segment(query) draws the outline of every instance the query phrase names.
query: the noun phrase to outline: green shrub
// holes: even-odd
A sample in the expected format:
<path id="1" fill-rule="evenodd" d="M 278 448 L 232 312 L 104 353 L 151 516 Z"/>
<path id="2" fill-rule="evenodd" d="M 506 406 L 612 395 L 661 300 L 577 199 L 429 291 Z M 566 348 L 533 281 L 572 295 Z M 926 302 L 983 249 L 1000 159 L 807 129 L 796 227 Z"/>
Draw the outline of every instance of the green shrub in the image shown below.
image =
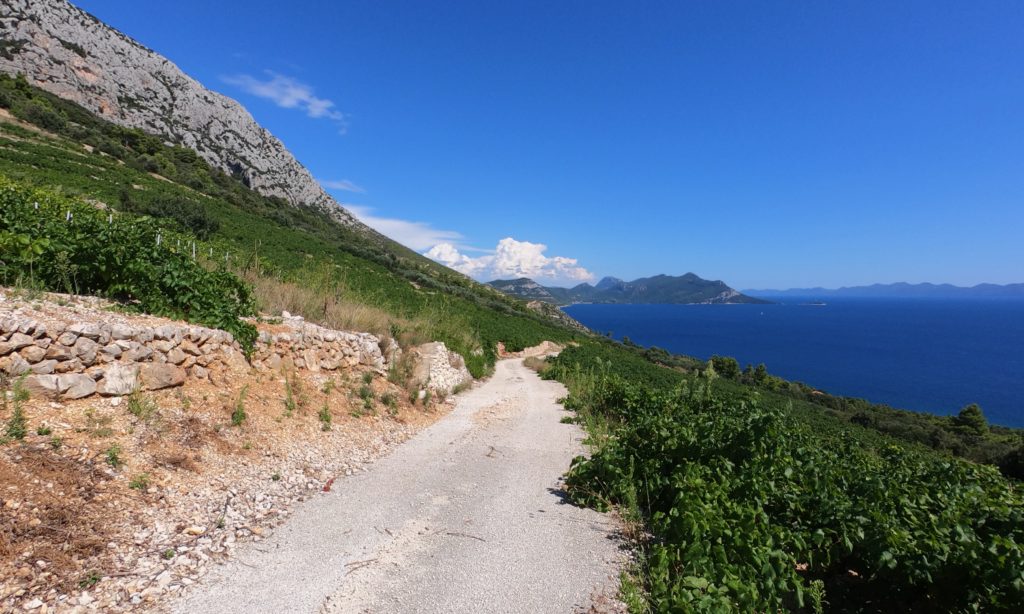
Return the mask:
<path id="1" fill-rule="evenodd" d="M 23 440 L 28 432 L 28 421 L 23 409 L 23 405 L 30 395 L 23 385 L 25 374 L 13 380 L 13 385 L 11 385 L 11 377 L 4 373 L 0 373 L 0 406 L 6 411 L 8 404 L 8 390 L 10 386 L 10 396 L 13 403 L 13 411 L 5 426 L 4 432 L 6 439 Z"/>
<path id="2" fill-rule="evenodd" d="M 187 246 L 192 238 L 176 234 L 153 220 L 109 213 L 89 204 L 61 197 L 48 191 L 27 188 L 0 176 L 0 243 L 23 245 L 23 249 L 4 249 L 2 273 L 7 277 L 29 274 L 50 290 L 66 291 L 67 267 L 74 266 L 76 281 L 81 291 L 120 300 L 130 307 L 154 314 L 190 321 L 231 332 L 247 352 L 251 352 L 256 336 L 255 327 L 239 318 L 255 314 L 255 305 L 248 286 L 228 272 L 207 270 L 192 258 L 187 249 L 177 247 L 180 240 Z"/>
<path id="3" fill-rule="evenodd" d="M 16 403 L 11 416 L 6 424 L 5 431 L 6 436 L 12 439 L 20 440 L 24 439 L 27 434 L 27 419 L 20 403 Z"/>
<path id="4" fill-rule="evenodd" d="M 242 387 L 231 415 L 231 421 L 233 426 L 241 426 L 245 421 L 247 417 L 245 409 L 245 398 L 247 394 L 248 384 Z"/>
<path id="5" fill-rule="evenodd" d="M 107 449 L 105 452 L 105 459 L 108 465 L 116 469 L 124 463 L 120 456 L 122 450 L 119 445 L 115 444 Z"/>
<path id="6" fill-rule="evenodd" d="M 387 408 L 389 415 L 394 416 L 398 414 L 398 399 L 394 393 L 389 392 L 381 395 L 380 400 L 383 405 Z"/>
<path id="7" fill-rule="evenodd" d="M 321 423 L 321 430 L 326 431 L 331 430 L 332 416 L 327 403 L 325 401 L 318 414 L 318 418 Z"/>
<path id="8" fill-rule="evenodd" d="M 150 397 L 138 391 L 135 391 L 129 395 L 127 403 L 127 410 L 134 416 L 146 422 L 155 415 L 159 408 L 155 401 Z"/>
<path id="9" fill-rule="evenodd" d="M 132 478 L 129 484 L 129 488 L 141 491 L 145 491 L 150 486 L 150 477 L 148 473 L 143 473 L 137 475 Z"/>

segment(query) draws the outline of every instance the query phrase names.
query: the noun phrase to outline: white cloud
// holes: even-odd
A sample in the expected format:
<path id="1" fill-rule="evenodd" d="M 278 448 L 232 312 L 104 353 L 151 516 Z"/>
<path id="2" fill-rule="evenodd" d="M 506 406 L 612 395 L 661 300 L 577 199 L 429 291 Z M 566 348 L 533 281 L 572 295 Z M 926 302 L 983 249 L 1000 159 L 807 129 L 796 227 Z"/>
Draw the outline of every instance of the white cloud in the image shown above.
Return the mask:
<path id="1" fill-rule="evenodd" d="M 271 71 L 265 71 L 268 77 L 264 80 L 245 74 L 223 77 L 226 83 L 239 87 L 247 93 L 270 100 L 279 107 L 303 110 L 310 118 L 326 118 L 335 122 L 344 134 L 346 126 L 346 116 L 337 109 L 333 101 L 315 96 L 312 87 L 290 77 Z"/>
<path id="2" fill-rule="evenodd" d="M 388 237 L 416 251 L 421 251 L 441 243 L 448 244 L 459 241 L 463 238 L 461 234 L 455 231 L 435 229 L 428 223 L 381 217 L 373 214 L 373 208 L 345 203 L 343 206 L 357 217 L 362 222 Z"/>
<path id="3" fill-rule="evenodd" d="M 548 248 L 543 244 L 519 241 L 509 237 L 501 240 L 493 254 L 471 257 L 462 253 L 452 244 L 447 242 L 434 245 L 425 255 L 462 273 L 484 281 L 498 279 L 528 277 L 536 281 L 554 282 L 572 285 L 594 279 L 594 274 L 578 264 L 577 259 L 558 256 L 548 257 L 543 254 Z"/>
<path id="4" fill-rule="evenodd" d="M 346 179 L 339 180 L 321 180 L 322 186 L 328 189 L 334 189 L 357 193 L 365 193 L 365 189 L 351 181 Z"/>

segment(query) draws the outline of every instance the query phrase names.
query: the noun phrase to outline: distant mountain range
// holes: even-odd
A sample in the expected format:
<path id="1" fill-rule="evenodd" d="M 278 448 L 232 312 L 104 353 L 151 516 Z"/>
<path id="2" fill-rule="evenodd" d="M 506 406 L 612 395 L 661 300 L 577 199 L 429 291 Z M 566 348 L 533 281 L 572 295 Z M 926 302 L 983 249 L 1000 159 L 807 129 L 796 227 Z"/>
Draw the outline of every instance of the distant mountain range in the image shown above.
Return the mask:
<path id="1" fill-rule="evenodd" d="M 595 285 L 584 283 L 571 288 L 545 287 L 528 278 L 492 281 L 488 284 L 507 294 L 529 300 L 538 300 L 558 305 L 578 303 L 657 304 L 718 304 L 763 303 L 770 302 L 740 293 L 721 281 L 704 280 L 691 272 L 681 276 L 658 275 L 629 282 L 613 277 L 605 277 Z"/>
<path id="2" fill-rule="evenodd" d="M 816 288 L 798 288 L 783 290 L 745 290 L 745 294 L 766 298 L 805 297 L 892 298 L 970 299 L 1024 298 L 1024 283 L 1002 285 L 992 284 L 980 284 L 970 287 L 955 286 L 950 284 L 939 284 L 925 283 L 913 284 L 901 282 L 890 284 L 875 284 L 866 286 L 844 287 L 836 289 Z"/>

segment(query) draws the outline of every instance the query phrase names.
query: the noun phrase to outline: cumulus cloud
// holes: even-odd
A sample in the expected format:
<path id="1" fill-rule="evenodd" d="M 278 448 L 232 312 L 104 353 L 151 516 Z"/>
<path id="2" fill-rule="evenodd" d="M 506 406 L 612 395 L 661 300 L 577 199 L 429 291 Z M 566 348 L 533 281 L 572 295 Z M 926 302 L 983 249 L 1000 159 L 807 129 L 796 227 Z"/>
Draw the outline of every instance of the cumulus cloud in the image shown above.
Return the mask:
<path id="1" fill-rule="evenodd" d="M 572 285 L 594 279 L 594 275 L 585 268 L 579 265 L 577 259 L 558 256 L 544 256 L 547 246 L 543 244 L 520 241 L 508 237 L 501 240 L 493 253 L 475 257 L 471 257 L 459 251 L 457 247 L 449 242 L 434 245 L 425 255 L 447 266 L 472 277 L 482 280 L 528 277 L 537 281 L 561 283 Z"/>
<path id="2" fill-rule="evenodd" d="M 351 181 L 346 179 L 339 180 L 321 180 L 322 186 L 328 189 L 334 189 L 357 193 L 365 193 L 365 189 Z"/>
<path id="3" fill-rule="evenodd" d="M 333 101 L 315 95 L 312 87 L 293 78 L 271 71 L 265 71 L 267 78 L 263 79 L 244 74 L 223 77 L 224 82 L 238 87 L 250 94 L 270 100 L 279 107 L 303 110 L 310 118 L 326 118 L 335 122 L 344 133 L 346 125 L 346 118 Z"/>
<path id="4" fill-rule="evenodd" d="M 345 208 L 355 215 L 360 221 L 388 237 L 416 251 L 422 251 L 440 243 L 449 244 L 459 241 L 463 238 L 461 234 L 455 231 L 435 229 L 429 223 L 412 221 L 383 217 L 374 214 L 372 208 L 360 205 L 342 204 Z"/>

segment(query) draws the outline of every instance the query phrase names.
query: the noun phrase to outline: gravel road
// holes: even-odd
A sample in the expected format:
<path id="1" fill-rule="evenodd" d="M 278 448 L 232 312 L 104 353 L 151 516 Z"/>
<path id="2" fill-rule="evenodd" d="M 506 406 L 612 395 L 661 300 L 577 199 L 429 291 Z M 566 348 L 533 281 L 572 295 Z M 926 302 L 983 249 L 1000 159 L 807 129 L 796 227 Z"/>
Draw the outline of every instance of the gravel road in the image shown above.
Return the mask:
<path id="1" fill-rule="evenodd" d="M 455 410 L 361 474 L 336 481 L 331 492 L 304 505 L 269 539 L 240 547 L 235 558 L 213 572 L 171 609 L 180 613 L 321 612 L 566 612 L 616 609 L 607 597 L 616 594 L 618 568 L 623 560 L 613 518 L 566 503 L 560 493 L 561 478 L 574 456 L 582 451 L 580 428 L 558 422 L 566 413 L 555 401 L 566 393 L 559 383 L 543 381 L 517 359 L 499 362 L 493 377 L 459 397 Z"/>

